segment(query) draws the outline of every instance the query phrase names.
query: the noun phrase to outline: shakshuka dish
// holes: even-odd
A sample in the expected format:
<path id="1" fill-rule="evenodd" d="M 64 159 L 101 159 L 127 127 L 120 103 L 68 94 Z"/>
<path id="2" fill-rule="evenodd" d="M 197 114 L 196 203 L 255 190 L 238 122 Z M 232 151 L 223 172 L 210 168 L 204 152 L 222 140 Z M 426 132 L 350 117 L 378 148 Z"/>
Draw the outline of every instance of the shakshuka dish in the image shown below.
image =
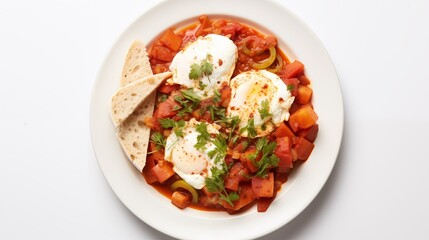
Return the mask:
<path id="1" fill-rule="evenodd" d="M 189 207 L 207 211 L 225 211 L 232 214 L 244 211 L 256 204 L 258 212 L 266 212 L 292 171 L 310 157 L 318 131 L 317 116 L 312 104 L 313 90 L 304 70 L 304 64 L 297 60 L 290 61 L 279 46 L 276 36 L 267 35 L 250 26 L 232 19 L 216 18 L 202 15 L 192 24 L 180 29 L 167 29 L 147 46 L 137 42 L 131 46 L 126 58 L 119 90 L 112 98 L 112 118 L 118 130 L 118 139 L 127 157 L 141 172 L 147 183 L 170 200 L 176 206 L 181 209 Z"/>

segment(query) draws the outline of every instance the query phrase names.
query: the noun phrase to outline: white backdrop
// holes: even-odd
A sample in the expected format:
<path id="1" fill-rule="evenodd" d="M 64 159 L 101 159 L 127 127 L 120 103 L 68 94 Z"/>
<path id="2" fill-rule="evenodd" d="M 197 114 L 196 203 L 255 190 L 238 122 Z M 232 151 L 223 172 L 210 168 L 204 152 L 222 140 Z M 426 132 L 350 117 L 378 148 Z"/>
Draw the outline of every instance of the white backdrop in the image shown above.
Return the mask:
<path id="1" fill-rule="evenodd" d="M 0 1 L 0 239 L 172 239 L 142 222 L 126 209 L 111 190 L 100 170 L 92 150 L 89 128 L 89 101 L 96 73 L 105 55 L 126 26 L 157 1 L 127 0 L 113 2 L 74 0 Z M 337 70 L 342 87 L 345 111 L 345 125 L 342 148 L 330 179 L 312 204 L 292 222 L 263 239 L 428 239 L 429 197 L 429 106 L 429 73 L 428 68 L 429 44 L 429 2 L 424 0 L 394 1 L 381 0 L 341 1 L 290 0 L 281 2 L 295 13 L 313 29 L 327 49 Z"/>

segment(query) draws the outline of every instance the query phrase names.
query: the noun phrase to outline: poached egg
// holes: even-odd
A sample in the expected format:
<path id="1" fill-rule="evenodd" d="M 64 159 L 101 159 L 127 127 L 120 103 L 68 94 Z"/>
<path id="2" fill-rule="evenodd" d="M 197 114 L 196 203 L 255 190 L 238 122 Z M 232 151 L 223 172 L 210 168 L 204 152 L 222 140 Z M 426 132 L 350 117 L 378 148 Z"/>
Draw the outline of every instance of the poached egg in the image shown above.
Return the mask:
<path id="1" fill-rule="evenodd" d="M 231 117 L 238 116 L 240 119 L 239 129 L 245 128 L 253 118 L 256 133 L 256 138 L 267 135 L 283 122 L 289 118 L 289 110 L 294 100 L 294 98 L 283 81 L 277 75 L 265 70 L 254 71 L 252 70 L 240 74 L 233 78 L 230 83 L 231 90 L 231 100 L 227 109 L 227 115 Z M 268 113 L 263 119 L 259 111 L 265 109 Z M 248 130 L 240 132 L 241 137 L 248 137 Z"/>
<path id="2" fill-rule="evenodd" d="M 212 176 L 211 169 L 214 166 L 222 169 L 223 160 L 215 164 L 214 159 L 209 157 L 207 153 L 216 148 L 215 145 L 209 141 L 205 145 L 205 150 L 198 150 L 193 146 L 198 142 L 197 137 L 201 134 L 196 130 L 196 126 L 201 123 L 193 118 L 186 123 L 183 129 L 183 137 L 177 136 L 173 130 L 166 140 L 165 155 L 165 159 L 173 164 L 173 170 L 186 182 L 196 189 L 202 189 L 205 185 L 205 179 Z M 207 125 L 207 132 L 210 134 L 218 134 L 219 132 L 220 126 L 213 124 L 206 123 Z"/>
<path id="3" fill-rule="evenodd" d="M 210 34 L 198 39 L 188 45 L 181 51 L 176 54 L 169 68 L 173 75 L 171 79 L 167 83 L 174 84 L 179 84 L 188 88 L 193 88 L 195 93 L 202 99 L 213 97 L 215 89 L 219 89 L 223 83 L 229 84 L 230 79 L 234 71 L 238 53 L 237 46 L 227 37 L 215 34 Z M 204 75 L 200 78 L 196 80 L 189 77 L 191 70 L 191 66 L 194 64 L 199 65 L 206 60 L 212 65 L 213 69 L 212 73 L 208 76 Z"/>

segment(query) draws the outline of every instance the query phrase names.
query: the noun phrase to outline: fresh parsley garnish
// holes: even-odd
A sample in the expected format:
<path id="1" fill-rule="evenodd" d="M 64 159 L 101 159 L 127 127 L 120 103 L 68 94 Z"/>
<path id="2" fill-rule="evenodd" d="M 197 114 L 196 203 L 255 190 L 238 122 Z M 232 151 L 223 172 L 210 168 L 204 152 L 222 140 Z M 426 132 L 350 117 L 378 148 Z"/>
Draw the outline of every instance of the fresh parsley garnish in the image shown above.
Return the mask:
<path id="1" fill-rule="evenodd" d="M 249 138 L 253 138 L 256 137 L 257 134 L 256 131 L 254 124 L 254 119 L 250 119 L 247 125 L 239 130 L 240 133 L 243 133 L 247 131 L 247 134 Z"/>
<path id="2" fill-rule="evenodd" d="M 175 121 L 171 119 L 166 118 L 164 119 L 160 119 L 158 120 L 162 128 L 166 129 L 169 128 L 173 128 L 175 134 L 179 137 L 183 137 L 183 129 L 185 125 L 185 121 L 182 119 L 178 121 Z"/>
<path id="3" fill-rule="evenodd" d="M 216 103 L 222 102 L 221 101 L 221 96 L 220 92 L 216 89 L 212 92 L 214 92 L 213 102 Z"/>
<path id="4" fill-rule="evenodd" d="M 261 106 L 258 110 L 262 120 L 263 119 L 264 119 L 273 115 L 269 112 L 269 101 L 267 100 L 265 100 L 261 102 Z"/>
<path id="5" fill-rule="evenodd" d="M 200 134 L 197 137 L 197 143 L 193 146 L 198 150 L 204 150 L 206 149 L 206 145 L 209 141 L 211 136 L 210 135 L 208 132 L 207 128 L 207 124 L 204 122 L 202 122 L 195 126 L 196 131 Z"/>
<path id="6" fill-rule="evenodd" d="M 207 54 L 206 58 L 201 61 L 199 65 L 195 63 L 190 66 L 191 69 L 189 73 L 189 79 L 196 80 L 198 80 L 204 76 L 208 76 L 212 74 L 213 70 L 213 65 L 214 64 L 210 63 L 211 55 Z"/>
<path id="7" fill-rule="evenodd" d="M 288 92 L 289 91 L 293 91 L 295 89 L 295 85 L 291 84 L 288 84 L 287 87 Z"/>
<path id="8" fill-rule="evenodd" d="M 259 138 L 255 144 L 256 148 L 255 157 L 260 153 L 262 153 L 262 157 L 261 158 L 255 165 L 257 166 L 258 170 L 255 176 L 265 178 L 267 175 L 268 169 L 273 167 L 277 167 L 278 166 L 279 158 L 274 154 L 274 150 L 275 150 L 277 146 L 276 142 L 269 142 L 267 138 L 263 137 L 264 138 Z"/>
<path id="9" fill-rule="evenodd" d="M 199 96 L 194 92 L 192 88 L 190 89 L 181 90 L 182 95 L 187 99 L 193 102 L 198 104 L 200 101 L 201 100 Z"/>
<path id="10" fill-rule="evenodd" d="M 151 141 L 155 143 L 156 144 L 156 148 L 159 150 L 163 148 L 165 148 L 166 142 L 166 141 L 163 135 L 159 132 L 155 132 L 151 137 Z"/>
<path id="11" fill-rule="evenodd" d="M 211 158 L 215 158 L 214 163 L 216 164 L 220 161 L 225 158 L 227 150 L 227 144 L 225 138 L 221 135 L 223 134 L 218 134 L 215 138 L 210 141 L 215 145 L 215 148 L 209 152 L 208 151 L 208 156 Z"/>
<path id="12" fill-rule="evenodd" d="M 173 120 L 168 118 L 164 118 L 166 119 L 158 119 L 159 124 L 160 122 L 161 127 L 165 129 L 168 128 L 172 128 L 176 126 L 176 121 Z"/>

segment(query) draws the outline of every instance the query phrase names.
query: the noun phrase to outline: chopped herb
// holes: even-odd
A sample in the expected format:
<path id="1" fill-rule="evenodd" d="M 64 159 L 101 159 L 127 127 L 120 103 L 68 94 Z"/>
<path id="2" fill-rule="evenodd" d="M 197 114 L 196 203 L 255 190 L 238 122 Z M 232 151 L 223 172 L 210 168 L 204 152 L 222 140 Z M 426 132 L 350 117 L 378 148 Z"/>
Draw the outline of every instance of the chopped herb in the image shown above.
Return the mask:
<path id="1" fill-rule="evenodd" d="M 278 157 L 274 154 L 273 154 L 275 149 L 277 146 L 276 142 L 269 142 L 267 138 L 263 137 L 264 138 L 259 138 L 255 144 L 256 148 L 255 156 L 256 158 L 256 155 L 262 152 L 262 156 L 260 160 L 255 164 L 257 166 L 258 170 L 255 176 L 266 178 L 268 169 L 272 167 L 277 167 L 279 161 Z"/>
<path id="2" fill-rule="evenodd" d="M 288 92 L 289 91 L 293 91 L 295 89 L 295 85 L 291 84 L 288 84 L 287 87 Z"/>
<path id="3" fill-rule="evenodd" d="M 207 84 L 204 84 L 202 80 L 201 80 L 197 83 L 199 84 L 199 88 L 201 89 L 205 89 L 206 86 L 207 88 Z"/>
<path id="4" fill-rule="evenodd" d="M 183 135 L 183 129 L 185 125 L 185 122 L 182 118 L 180 121 L 176 122 L 176 125 L 174 129 L 174 134 L 175 132 L 176 136 L 181 137 L 183 137 L 184 133 Z"/>
<path id="5" fill-rule="evenodd" d="M 254 119 L 250 119 L 247 125 L 239 130 L 240 133 L 245 133 L 243 132 L 247 131 L 247 134 L 249 138 L 253 138 L 256 137 L 257 134 L 256 131 L 254 124 Z"/>
<path id="6" fill-rule="evenodd" d="M 167 128 L 172 128 L 176 126 L 176 122 L 174 120 L 167 118 L 163 119 L 160 119 L 158 120 L 162 128 L 166 129 Z"/>
<path id="7" fill-rule="evenodd" d="M 225 118 L 226 112 L 225 108 L 217 107 L 213 105 L 210 105 L 207 107 L 210 113 L 211 118 L 213 121 L 217 118 L 221 118 L 221 119 Z"/>
<path id="8" fill-rule="evenodd" d="M 263 119 L 264 119 L 273 115 L 269 112 L 269 101 L 267 100 L 265 100 L 261 102 L 261 106 L 258 110 L 262 120 Z"/>
<path id="9" fill-rule="evenodd" d="M 239 195 L 235 192 L 232 192 L 227 195 L 225 195 L 221 194 L 220 199 L 224 200 L 230 204 L 232 207 L 233 205 L 233 203 L 232 202 L 237 200 L 239 199 Z"/>
<path id="10" fill-rule="evenodd" d="M 202 69 L 201 71 L 201 66 L 195 63 L 190 66 L 191 69 L 189 75 L 189 79 L 197 80 L 203 76 Z"/>
<path id="11" fill-rule="evenodd" d="M 189 79 L 197 80 L 203 77 L 204 76 L 208 76 L 212 74 L 213 70 L 213 65 L 214 64 L 210 63 L 211 55 L 207 54 L 206 58 L 202 60 L 200 64 L 197 64 L 195 63 L 190 66 L 191 69 L 189 73 Z"/>
<path id="12" fill-rule="evenodd" d="M 159 97 L 157 98 L 159 103 L 166 101 L 168 99 L 168 95 L 163 93 L 161 93 L 157 96 Z"/>
<path id="13" fill-rule="evenodd" d="M 195 103 L 199 103 L 201 99 L 200 98 L 193 90 L 192 87 L 191 89 L 181 90 L 182 95 L 187 99 Z"/>
<path id="14" fill-rule="evenodd" d="M 211 136 L 210 135 L 208 132 L 207 128 L 207 124 L 203 122 L 199 123 L 201 124 L 196 125 L 195 129 L 199 134 L 197 137 L 197 143 L 193 146 L 198 150 L 204 150 L 206 149 L 206 145 L 209 141 Z"/>
<path id="15" fill-rule="evenodd" d="M 214 93 L 213 102 L 216 103 L 222 102 L 221 101 L 221 96 L 220 92 L 216 89 L 215 88 Z"/>
<path id="16" fill-rule="evenodd" d="M 211 158 L 215 158 L 215 161 L 213 162 L 217 163 L 223 159 L 225 158 L 227 150 L 227 144 L 225 138 L 221 135 L 223 134 L 218 134 L 216 138 L 211 141 L 215 146 L 215 148 L 209 152 L 208 151 L 208 156 Z"/>
<path id="17" fill-rule="evenodd" d="M 151 141 L 155 143 L 156 144 L 156 148 L 159 150 L 160 149 L 165 148 L 166 142 L 166 141 L 163 135 L 159 132 L 155 132 L 151 137 Z"/>

